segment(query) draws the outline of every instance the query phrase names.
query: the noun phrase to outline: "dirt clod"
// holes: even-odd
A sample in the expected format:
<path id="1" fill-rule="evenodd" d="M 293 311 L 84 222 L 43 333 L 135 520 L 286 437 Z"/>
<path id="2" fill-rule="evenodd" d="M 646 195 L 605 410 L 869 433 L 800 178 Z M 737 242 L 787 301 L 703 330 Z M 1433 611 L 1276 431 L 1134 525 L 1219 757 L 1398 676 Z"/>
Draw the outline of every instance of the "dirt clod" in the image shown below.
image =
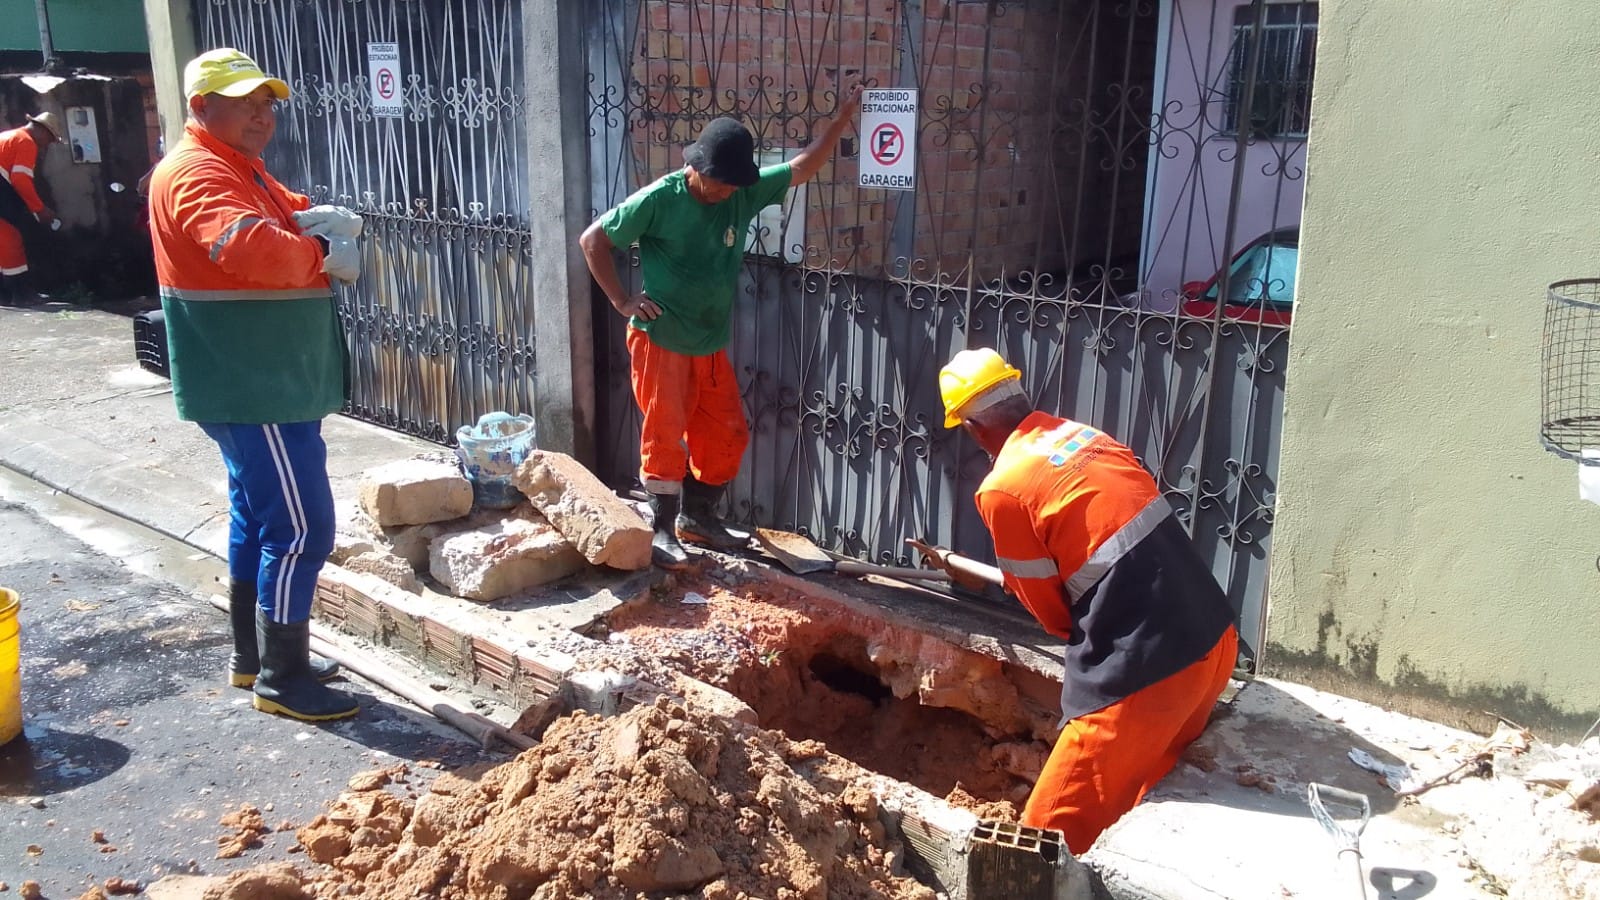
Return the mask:
<path id="1" fill-rule="evenodd" d="M 1182 760 L 1200 770 L 1208 773 L 1213 772 L 1218 768 L 1216 748 L 1198 741 L 1189 745 L 1185 750 L 1182 756 Z"/>
<path id="2" fill-rule="evenodd" d="M 43 895 L 41 885 L 35 881 L 30 880 L 22 882 L 19 891 L 19 897 L 23 900 L 41 900 Z"/>
<path id="3" fill-rule="evenodd" d="M 203 900 L 307 900 L 308 894 L 303 886 L 305 879 L 293 865 L 288 863 L 273 863 L 234 873 L 220 883 L 207 888 L 203 895 Z"/>
<path id="4" fill-rule="evenodd" d="M 89 888 L 77 897 L 77 900 L 108 900 L 107 896 L 101 887 L 97 885 Z"/>
<path id="5" fill-rule="evenodd" d="M 143 892 L 143 886 L 140 882 L 116 877 L 111 877 L 104 882 L 103 887 L 106 894 L 111 895 L 126 895 L 137 894 Z"/>
<path id="6" fill-rule="evenodd" d="M 223 814 L 219 823 L 224 827 L 234 829 L 234 833 L 219 837 L 216 858 L 221 859 L 237 858 L 246 850 L 261 846 L 261 837 L 269 831 L 258 808 L 249 804 L 241 804 L 238 810 Z"/>

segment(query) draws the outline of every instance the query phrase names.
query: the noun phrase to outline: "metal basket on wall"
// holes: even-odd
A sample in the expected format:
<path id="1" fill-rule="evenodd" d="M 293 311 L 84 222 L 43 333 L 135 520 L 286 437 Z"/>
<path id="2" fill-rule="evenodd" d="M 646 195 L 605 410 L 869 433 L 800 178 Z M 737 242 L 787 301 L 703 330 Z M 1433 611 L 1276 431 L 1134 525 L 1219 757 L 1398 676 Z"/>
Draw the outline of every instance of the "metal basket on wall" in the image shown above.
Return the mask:
<path id="1" fill-rule="evenodd" d="M 1548 287 L 1542 346 L 1542 409 L 1541 441 L 1549 451 L 1582 464 L 1600 466 L 1600 279 L 1575 279 L 1556 282 Z"/>

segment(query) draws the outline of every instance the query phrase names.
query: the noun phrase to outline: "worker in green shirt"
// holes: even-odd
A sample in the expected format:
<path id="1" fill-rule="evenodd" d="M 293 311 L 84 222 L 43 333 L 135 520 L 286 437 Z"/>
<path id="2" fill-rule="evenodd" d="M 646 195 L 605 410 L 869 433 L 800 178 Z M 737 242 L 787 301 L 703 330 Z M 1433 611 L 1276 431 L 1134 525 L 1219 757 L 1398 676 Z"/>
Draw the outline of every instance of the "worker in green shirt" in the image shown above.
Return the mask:
<path id="1" fill-rule="evenodd" d="M 759 211 L 782 200 L 790 187 L 809 181 L 829 159 L 860 103 L 862 86 L 856 83 L 844 92 L 838 114 L 814 140 L 788 163 L 757 167 L 753 135 L 739 121 L 728 118 L 713 119 L 684 153 L 686 166 L 641 189 L 587 227 L 579 241 L 591 273 L 618 313 L 630 319 L 627 335 L 634 394 L 642 413 L 641 477 L 654 513 L 653 562 L 665 568 L 683 568 L 690 562 L 679 538 L 725 551 L 746 546 L 749 537 L 730 532 L 716 511 L 728 483 L 736 476 L 748 441 L 748 428 L 735 375 L 727 355 L 732 309 L 748 228 Z M 636 243 L 640 249 L 643 291 L 630 297 L 621 284 L 612 251 Z"/>

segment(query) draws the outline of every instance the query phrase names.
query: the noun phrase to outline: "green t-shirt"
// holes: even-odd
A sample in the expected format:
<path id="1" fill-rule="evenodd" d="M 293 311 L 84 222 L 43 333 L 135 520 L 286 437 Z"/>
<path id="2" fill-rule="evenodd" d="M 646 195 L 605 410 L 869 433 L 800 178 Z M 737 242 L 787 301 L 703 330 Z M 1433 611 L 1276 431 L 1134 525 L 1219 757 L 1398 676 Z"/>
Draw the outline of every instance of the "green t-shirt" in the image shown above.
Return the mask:
<path id="1" fill-rule="evenodd" d="M 644 292 L 662 309 L 653 322 L 634 317 L 630 324 L 648 333 L 652 341 L 663 348 L 687 355 L 708 355 L 724 348 L 729 341 L 732 307 L 749 227 L 760 210 L 782 200 L 791 182 L 790 166 L 786 163 L 762 168 L 758 183 L 738 190 L 724 202 L 707 205 L 690 195 L 683 170 L 676 171 L 639 190 L 601 218 L 600 225 L 616 248 L 639 243 Z"/>

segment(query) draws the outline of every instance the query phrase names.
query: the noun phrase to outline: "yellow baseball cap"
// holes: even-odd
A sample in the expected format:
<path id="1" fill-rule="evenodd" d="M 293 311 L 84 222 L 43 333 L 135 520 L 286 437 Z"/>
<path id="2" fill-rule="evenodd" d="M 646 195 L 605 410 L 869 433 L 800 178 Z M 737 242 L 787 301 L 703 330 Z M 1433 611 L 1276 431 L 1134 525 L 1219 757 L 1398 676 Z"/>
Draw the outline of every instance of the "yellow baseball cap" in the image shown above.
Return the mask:
<path id="1" fill-rule="evenodd" d="M 230 97 L 244 97 L 264 85 L 268 85 L 279 100 L 290 98 L 290 89 L 286 82 L 267 75 L 251 57 L 234 48 L 218 48 L 197 56 L 186 65 L 184 75 L 186 97 L 215 93 Z"/>

